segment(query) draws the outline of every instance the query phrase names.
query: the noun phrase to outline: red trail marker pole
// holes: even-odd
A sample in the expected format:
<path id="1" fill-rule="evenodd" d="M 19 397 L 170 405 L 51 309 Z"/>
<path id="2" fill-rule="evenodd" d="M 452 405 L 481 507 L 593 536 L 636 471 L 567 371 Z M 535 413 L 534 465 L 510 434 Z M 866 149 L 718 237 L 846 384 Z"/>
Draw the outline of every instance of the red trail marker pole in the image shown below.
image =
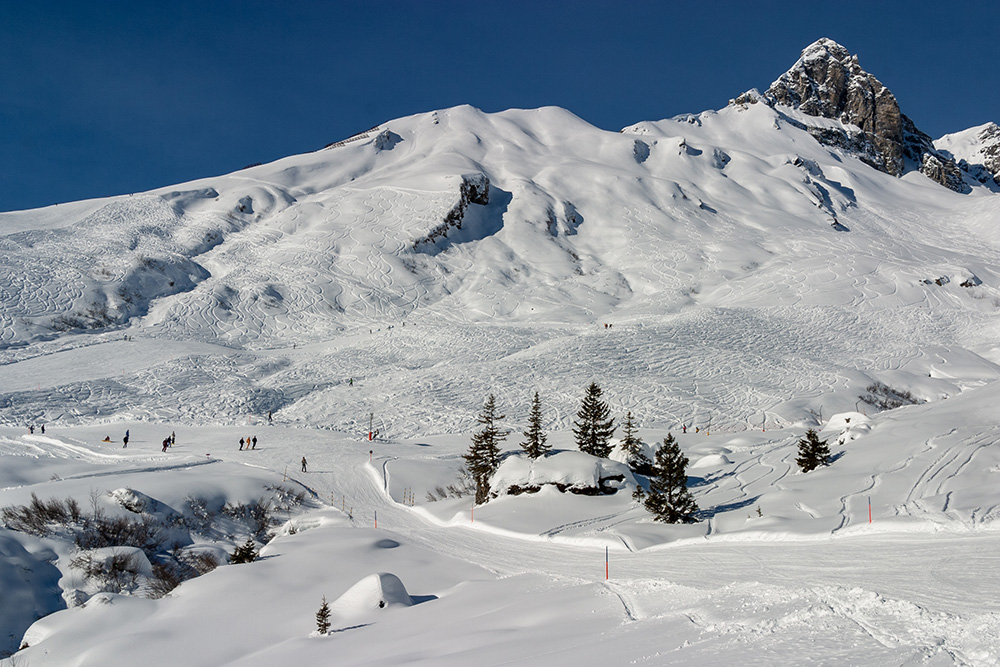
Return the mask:
<path id="1" fill-rule="evenodd" d="M 609 549 L 607 545 L 606 547 L 606 580 L 610 579 L 609 578 Z"/>
<path id="2" fill-rule="evenodd" d="M 375 511 L 374 516 L 375 517 L 374 522 L 374 526 L 377 530 L 378 525 L 377 524 L 377 511 Z"/>
<path id="3" fill-rule="evenodd" d="M 871 524 L 872 523 L 872 519 L 871 500 L 869 495 L 868 501 L 869 519 L 869 523 Z"/>

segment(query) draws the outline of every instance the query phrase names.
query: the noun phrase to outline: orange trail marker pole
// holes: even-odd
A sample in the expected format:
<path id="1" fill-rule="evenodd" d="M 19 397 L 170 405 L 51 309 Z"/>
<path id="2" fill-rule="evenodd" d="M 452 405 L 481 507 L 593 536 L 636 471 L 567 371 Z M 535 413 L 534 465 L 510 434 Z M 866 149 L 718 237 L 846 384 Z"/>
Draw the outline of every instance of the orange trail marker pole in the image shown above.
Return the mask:
<path id="1" fill-rule="evenodd" d="M 610 579 L 609 578 L 609 549 L 607 545 L 606 547 L 606 580 Z"/>

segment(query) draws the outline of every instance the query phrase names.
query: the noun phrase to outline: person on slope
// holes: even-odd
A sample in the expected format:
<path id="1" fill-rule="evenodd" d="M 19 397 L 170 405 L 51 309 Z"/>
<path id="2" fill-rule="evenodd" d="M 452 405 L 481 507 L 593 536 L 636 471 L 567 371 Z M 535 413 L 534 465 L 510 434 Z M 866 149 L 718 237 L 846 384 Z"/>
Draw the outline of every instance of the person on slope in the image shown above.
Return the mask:
<path id="1" fill-rule="evenodd" d="M 242 451 L 244 447 L 244 439 L 241 437 L 239 441 L 239 450 Z"/>
<path id="2" fill-rule="evenodd" d="M 301 462 L 301 471 L 303 472 L 307 472 L 307 461 L 305 457 L 303 455 Z"/>
<path id="3" fill-rule="evenodd" d="M 255 450 L 257 442 L 257 440 L 256 436 L 253 436 L 252 439 L 252 449 L 254 449 Z"/>

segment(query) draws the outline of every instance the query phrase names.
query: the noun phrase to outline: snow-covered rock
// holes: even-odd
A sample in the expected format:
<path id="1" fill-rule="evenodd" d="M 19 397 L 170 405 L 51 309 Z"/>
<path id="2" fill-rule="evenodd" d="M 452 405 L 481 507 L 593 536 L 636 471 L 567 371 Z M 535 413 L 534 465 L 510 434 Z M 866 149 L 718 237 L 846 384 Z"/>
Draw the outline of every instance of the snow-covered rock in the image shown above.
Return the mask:
<path id="1" fill-rule="evenodd" d="M 577 494 L 592 495 L 613 493 L 627 486 L 636 486 L 635 478 L 625 464 L 577 451 L 560 451 L 534 460 L 522 455 L 508 456 L 491 479 L 492 494 L 498 496 L 537 492 L 544 486 L 550 485 L 561 491 Z"/>

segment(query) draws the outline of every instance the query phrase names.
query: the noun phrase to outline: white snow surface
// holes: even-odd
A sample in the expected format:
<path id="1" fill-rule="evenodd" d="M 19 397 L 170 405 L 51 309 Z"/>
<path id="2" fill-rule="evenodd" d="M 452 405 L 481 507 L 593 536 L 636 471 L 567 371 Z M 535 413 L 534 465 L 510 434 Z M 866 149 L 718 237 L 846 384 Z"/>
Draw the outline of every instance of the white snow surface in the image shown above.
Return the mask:
<path id="1" fill-rule="evenodd" d="M 984 187 L 960 196 L 915 173 L 895 179 L 818 143 L 794 124 L 794 111 L 752 103 L 605 132 L 558 108 L 489 113 L 463 106 L 391 121 L 355 141 L 223 176 L 127 196 L 0 215 L 0 508 L 73 497 L 85 516 L 152 517 L 164 525 L 160 546 L 138 549 L 136 582 L 108 591 L 69 563 L 83 553 L 103 564 L 118 552 L 75 546 L 72 524 L 54 523 L 42 537 L 0 527 L 0 654 L 21 665 L 554 664 L 1000 664 L 1000 579 L 995 574 L 1000 537 L 1000 344 L 1000 195 Z M 619 463 L 575 452 L 571 429 L 585 386 L 598 381 L 619 425 L 630 410 L 650 456 L 669 431 L 689 458 L 689 486 L 700 509 L 695 524 L 661 525 L 631 498 L 639 479 Z M 479 507 L 461 492 L 460 471 L 484 398 L 494 393 L 510 433 L 494 488 L 538 484 L 538 493 L 502 495 Z M 224 557 L 248 539 L 255 503 L 275 508 L 255 562 L 220 566 L 153 600 L 151 573 L 159 563 L 206 554 Z M 531 463 L 518 452 L 535 390 L 541 395 L 551 455 Z M 804 475 L 795 466 L 798 441 L 810 427 L 830 443 L 833 463 Z M 882 411 L 860 399 L 877 383 L 909 393 L 916 403 Z M 616 493 L 581 496 L 556 489 L 622 476 Z M 489 179 L 489 204 L 461 202 L 461 191 Z M 322 596 L 332 603 L 331 632 L 313 632 Z M 461 228 L 445 221 L 464 206 Z"/>

